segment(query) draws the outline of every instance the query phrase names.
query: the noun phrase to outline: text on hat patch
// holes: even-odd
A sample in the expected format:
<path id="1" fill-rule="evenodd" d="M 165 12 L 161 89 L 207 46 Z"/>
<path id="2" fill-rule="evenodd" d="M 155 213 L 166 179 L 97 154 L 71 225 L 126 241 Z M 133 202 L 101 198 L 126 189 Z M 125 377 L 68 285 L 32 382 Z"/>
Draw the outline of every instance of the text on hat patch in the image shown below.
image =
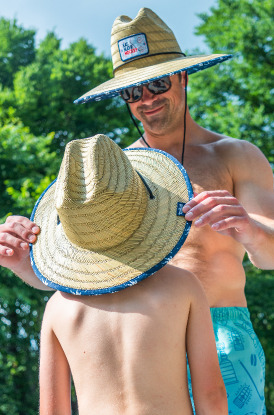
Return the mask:
<path id="1" fill-rule="evenodd" d="M 148 54 L 149 51 L 146 36 L 144 33 L 138 33 L 138 34 L 127 37 L 118 41 L 118 47 L 120 54 L 122 62 L 123 61 L 144 55 Z"/>

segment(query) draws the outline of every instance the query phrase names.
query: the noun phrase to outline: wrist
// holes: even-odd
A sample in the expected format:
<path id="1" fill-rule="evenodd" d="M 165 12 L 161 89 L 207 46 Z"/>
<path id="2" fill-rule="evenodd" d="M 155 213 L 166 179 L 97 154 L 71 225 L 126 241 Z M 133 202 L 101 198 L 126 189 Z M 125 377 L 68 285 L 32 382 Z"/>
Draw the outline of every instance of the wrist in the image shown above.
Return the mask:
<path id="1" fill-rule="evenodd" d="M 274 249 L 274 227 L 264 223 L 256 219 L 252 218 L 253 226 L 253 235 L 248 242 L 244 246 L 248 254 L 249 258 L 253 265 L 261 269 L 273 269 L 274 265 L 273 251 Z"/>

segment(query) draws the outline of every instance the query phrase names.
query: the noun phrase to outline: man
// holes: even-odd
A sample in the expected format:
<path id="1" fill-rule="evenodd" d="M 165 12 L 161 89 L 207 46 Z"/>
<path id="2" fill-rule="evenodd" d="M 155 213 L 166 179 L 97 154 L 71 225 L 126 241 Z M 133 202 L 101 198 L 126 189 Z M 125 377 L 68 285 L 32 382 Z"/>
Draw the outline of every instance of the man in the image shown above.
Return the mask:
<path id="1" fill-rule="evenodd" d="M 166 264 L 184 243 L 190 228 L 179 207 L 188 200 L 192 193 L 190 184 L 182 166 L 169 155 L 154 149 L 134 149 L 123 151 L 109 138 L 99 134 L 95 137 L 72 141 L 67 145 L 57 180 L 48 187 L 36 204 L 33 215 L 41 230 L 37 243 L 31 247 L 31 259 L 36 273 L 45 283 L 58 289 L 47 304 L 42 325 L 40 348 L 40 415 L 59 414 L 70 414 L 70 371 L 73 378 L 77 396 L 79 415 L 135 415 L 189 415 L 193 414 L 188 389 L 186 351 L 192 376 L 194 401 L 198 412 L 209 415 L 228 415 L 226 392 L 219 367 L 209 309 L 203 290 L 192 273 Z M 169 180 L 165 180 L 166 170 L 170 171 Z M 75 173 L 75 165 L 82 168 Z"/>
<path id="2" fill-rule="evenodd" d="M 145 133 L 132 147 L 153 147 L 168 152 L 185 165 L 194 189 L 195 197 L 184 206 L 185 217 L 194 223 L 183 251 L 177 254 L 171 262 L 177 267 L 186 269 L 197 275 L 203 286 L 210 304 L 220 364 L 228 395 L 229 409 L 232 414 L 245 414 L 252 411 L 260 415 L 265 413 L 264 396 L 264 354 L 250 322 L 244 290 L 246 278 L 242 264 L 243 257 L 246 251 L 252 263 L 257 267 L 264 269 L 274 269 L 273 247 L 274 243 L 273 175 L 269 164 L 261 152 L 252 144 L 208 131 L 201 127 L 191 118 L 186 100 L 187 75 L 213 65 L 231 57 L 227 55 L 215 55 L 185 58 L 172 32 L 158 16 L 148 9 L 141 9 L 134 21 L 123 15 L 114 22 L 112 33 L 112 52 L 114 68 L 114 78 L 84 95 L 77 102 L 102 99 L 120 94 L 127 102 L 134 116 L 142 122 Z M 42 288 L 40 283 L 34 279 L 29 260 L 27 242 L 35 239 L 40 230 L 26 218 L 10 217 L 0 228 L 2 265 L 10 268 L 25 281 L 38 288 Z"/>

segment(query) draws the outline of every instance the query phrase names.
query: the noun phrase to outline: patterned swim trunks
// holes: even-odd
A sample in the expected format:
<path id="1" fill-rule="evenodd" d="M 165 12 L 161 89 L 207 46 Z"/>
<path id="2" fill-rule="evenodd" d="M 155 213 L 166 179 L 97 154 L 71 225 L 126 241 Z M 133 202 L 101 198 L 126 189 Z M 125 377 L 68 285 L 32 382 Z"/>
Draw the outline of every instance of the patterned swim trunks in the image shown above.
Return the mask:
<path id="1" fill-rule="evenodd" d="M 266 415 L 265 401 L 264 396 L 265 372 L 265 358 L 263 350 L 258 338 L 254 331 L 250 318 L 249 310 L 244 307 L 225 307 L 221 308 L 212 308 L 211 313 L 218 355 L 220 367 L 228 398 L 229 415 Z M 188 371 L 190 396 L 193 403 L 191 390 L 189 369 Z"/>

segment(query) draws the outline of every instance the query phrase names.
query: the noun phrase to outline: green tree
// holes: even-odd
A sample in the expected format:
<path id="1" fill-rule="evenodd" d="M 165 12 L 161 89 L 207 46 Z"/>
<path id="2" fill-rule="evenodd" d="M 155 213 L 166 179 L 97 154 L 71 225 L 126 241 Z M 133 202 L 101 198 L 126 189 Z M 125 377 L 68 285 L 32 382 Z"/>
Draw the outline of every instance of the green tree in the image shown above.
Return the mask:
<path id="1" fill-rule="evenodd" d="M 0 130 L 0 170 L 1 174 L 0 189 L 1 196 L 0 213 L 0 217 L 4 218 L 7 213 L 19 214 L 23 210 L 26 215 L 30 215 L 34 203 L 41 192 L 54 178 L 58 169 L 59 161 L 55 152 L 49 152 L 50 147 L 54 137 L 53 133 L 43 137 L 30 134 L 28 127 L 24 127 L 20 121 L 14 119 L 12 123 L 4 124 Z"/>
<path id="2" fill-rule="evenodd" d="M 273 91 L 272 87 L 273 71 L 273 43 L 272 30 L 273 2 L 269 0 L 218 0 L 215 6 L 210 9 L 210 13 L 200 14 L 202 23 L 196 28 L 196 34 L 204 36 L 207 45 L 212 53 L 232 53 L 233 57 L 230 61 L 190 76 L 190 88 L 189 101 L 191 114 L 197 122 L 206 128 L 235 138 L 248 140 L 259 147 L 274 167 L 273 116 Z M 273 293 L 274 281 L 273 272 L 258 270 L 245 260 L 244 264 L 247 276 L 246 292 L 248 304 L 255 330 L 261 340 L 266 356 L 266 398 L 268 413 L 274 413 L 274 371 L 273 350 L 274 346 L 273 329 L 274 313 L 273 309 L 274 297 Z"/>
<path id="3" fill-rule="evenodd" d="M 4 268 L 0 268 L 0 340 L 1 344 L 0 359 L 0 414 L 25 415 L 27 407 L 30 415 L 37 413 L 38 403 L 38 351 L 41 320 L 46 299 L 46 294 L 32 289 L 26 285 Z M 1 174 L 0 189 L 1 198 L 0 209 L 0 215 L 3 221 L 9 211 L 16 214 L 25 213 L 28 217 L 39 194 L 55 177 L 58 161 L 55 153 L 49 151 L 50 146 L 53 139 L 53 134 L 43 137 L 36 137 L 29 133 L 29 129 L 23 126 L 21 122 L 14 119 L 12 123 L 4 124 L 0 130 L 0 170 Z"/>
<path id="4" fill-rule="evenodd" d="M 128 118 L 124 116 L 126 110 L 119 100 L 105 100 L 91 104 L 79 105 L 73 104 L 73 100 L 97 85 L 105 81 L 111 77 L 111 62 L 102 55 L 97 56 L 93 47 L 83 39 L 70 45 L 68 49 L 62 50 L 60 44 L 54 33 L 49 33 L 39 46 L 35 59 L 31 64 L 17 72 L 15 76 L 14 87 L 16 115 L 28 126 L 33 134 L 42 135 L 55 131 L 54 145 L 57 151 L 68 141 L 75 138 L 83 138 L 100 132 L 108 135 L 112 138 L 126 145 L 132 127 Z M 117 125 L 124 126 L 118 129 Z"/>
<path id="5" fill-rule="evenodd" d="M 0 18 L 0 83 L 11 88 L 14 76 L 20 67 L 26 66 L 32 62 L 35 56 L 35 42 L 34 44 L 35 31 L 31 30 L 26 30 L 22 27 L 18 25 L 16 19 L 10 20 L 4 18 Z"/>
<path id="6" fill-rule="evenodd" d="M 233 53 L 233 58 L 223 64 L 191 76 L 190 88 L 191 92 L 191 110 L 197 121 L 206 127 L 240 139 L 245 139 L 252 142 L 260 148 L 273 164 L 274 159 L 273 142 L 273 90 L 272 81 L 274 72 L 273 55 L 272 18 L 274 9 L 272 0 L 219 0 L 215 7 L 211 8 L 211 14 L 199 14 L 202 22 L 197 28 L 196 34 L 205 36 L 205 42 L 213 53 Z"/>

